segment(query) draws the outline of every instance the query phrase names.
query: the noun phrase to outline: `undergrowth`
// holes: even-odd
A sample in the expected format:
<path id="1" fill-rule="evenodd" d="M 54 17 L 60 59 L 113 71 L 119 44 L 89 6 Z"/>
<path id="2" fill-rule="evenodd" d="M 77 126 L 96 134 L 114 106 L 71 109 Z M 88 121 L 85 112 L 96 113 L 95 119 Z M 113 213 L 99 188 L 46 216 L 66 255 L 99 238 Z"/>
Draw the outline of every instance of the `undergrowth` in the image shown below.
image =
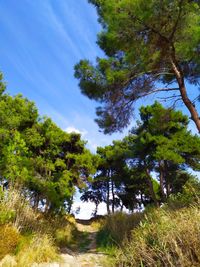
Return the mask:
<path id="1" fill-rule="evenodd" d="M 101 252 L 104 252 L 110 255 L 114 255 L 116 248 L 120 246 L 123 239 L 130 235 L 131 230 L 138 225 L 142 218 L 143 218 L 143 214 L 141 213 L 128 214 L 120 212 L 117 212 L 113 214 L 104 218 L 104 220 L 101 220 L 101 226 L 99 231 L 97 234 L 97 250 Z"/>
<path id="2" fill-rule="evenodd" d="M 147 266 L 151 267 L 158 266 L 177 266 L 183 267 L 200 266 L 200 211 L 198 207 L 191 207 L 173 211 L 162 209 L 163 208 L 151 210 L 151 213 L 147 213 L 145 220 L 142 221 L 139 226 L 132 230 L 131 237 L 129 240 L 125 240 L 121 248 L 118 249 L 116 254 L 115 254 L 117 266 Z"/>
<path id="3" fill-rule="evenodd" d="M 170 198 L 166 204 L 159 208 L 148 207 L 143 213 L 138 213 L 130 215 L 122 213 L 118 213 L 108 216 L 103 223 L 97 238 L 98 248 L 112 256 L 112 261 L 104 266 L 131 267 L 195 267 L 200 266 L 200 207 L 199 209 L 200 198 L 199 183 L 195 184 L 189 184 L 185 185 L 183 192 Z"/>
<path id="4" fill-rule="evenodd" d="M 0 262 L 0 266 L 11 266 L 26 267 L 30 266 L 34 263 L 51 262 L 59 259 L 59 250 L 63 247 L 73 248 L 76 244 L 76 238 L 77 232 L 75 224 L 75 219 L 71 216 L 61 216 L 57 215 L 51 216 L 50 215 L 46 216 L 40 212 L 33 209 L 28 202 L 19 191 L 13 189 L 0 192 Z"/>

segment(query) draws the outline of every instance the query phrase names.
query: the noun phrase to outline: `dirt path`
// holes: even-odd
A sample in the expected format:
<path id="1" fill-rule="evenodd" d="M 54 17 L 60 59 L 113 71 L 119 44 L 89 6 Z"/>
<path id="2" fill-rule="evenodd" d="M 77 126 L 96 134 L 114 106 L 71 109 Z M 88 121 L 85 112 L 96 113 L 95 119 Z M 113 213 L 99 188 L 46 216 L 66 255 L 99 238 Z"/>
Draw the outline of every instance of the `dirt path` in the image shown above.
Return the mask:
<path id="1" fill-rule="evenodd" d="M 106 266 L 101 262 L 103 262 L 106 256 L 102 253 L 97 252 L 96 245 L 96 240 L 97 230 L 91 225 L 91 221 L 87 220 L 77 220 L 76 225 L 77 223 L 77 228 L 80 233 L 79 247 L 78 251 L 74 252 L 71 251 L 66 248 L 62 253 L 61 256 L 62 262 L 60 263 L 56 263 L 58 262 L 52 263 L 34 264 L 30 267 L 101 267 Z M 9 262 L 12 263 L 8 266 L 13 266 L 17 267 L 16 263 L 13 257 L 12 257 L 8 255 L 7 257 L 7 261 L 9 256 L 10 258 Z M 4 265 L 2 260 L 1 264 L 0 262 L 0 267 L 3 266 L 7 266 L 9 265 Z"/>
<path id="2" fill-rule="evenodd" d="M 97 230 L 91 226 L 91 222 L 87 220 L 77 220 L 77 227 L 78 231 L 86 235 L 86 237 L 84 241 L 83 239 L 83 244 L 85 241 L 85 245 L 78 252 L 74 253 L 63 253 L 62 256 L 64 262 L 58 266 L 61 267 L 103 267 L 102 262 L 105 257 L 105 255 L 96 251 L 96 240 Z"/>

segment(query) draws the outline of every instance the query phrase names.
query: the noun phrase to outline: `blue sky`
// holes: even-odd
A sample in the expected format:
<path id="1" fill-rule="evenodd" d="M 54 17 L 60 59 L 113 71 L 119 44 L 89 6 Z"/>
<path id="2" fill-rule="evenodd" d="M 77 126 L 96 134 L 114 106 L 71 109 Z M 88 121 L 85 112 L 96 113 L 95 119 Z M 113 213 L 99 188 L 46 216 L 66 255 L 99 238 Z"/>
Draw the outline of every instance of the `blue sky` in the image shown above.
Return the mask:
<path id="1" fill-rule="evenodd" d="M 61 128 L 69 130 L 77 129 L 83 134 L 83 138 L 88 139 L 88 147 L 94 151 L 96 146 L 109 144 L 111 140 L 121 137 L 117 133 L 111 137 L 105 136 L 99 132 L 98 128 L 94 121 L 96 104 L 84 96 L 82 96 L 78 87 L 78 82 L 74 77 L 74 65 L 81 59 L 86 58 L 95 61 L 95 57 L 103 55 L 96 43 L 96 35 L 100 30 L 100 26 L 97 22 L 96 10 L 85 0 L 80 0 L 76 1 L 72 0 L 23 0 L 18 1 L 12 0 L 0 1 L 0 33 L 1 37 L 0 52 L 0 69 L 4 74 L 4 78 L 7 83 L 7 90 L 12 95 L 20 93 L 34 101 L 39 109 L 40 114 L 50 116 Z"/>
<path id="2" fill-rule="evenodd" d="M 7 91 L 12 95 L 21 93 L 26 97 L 35 102 L 41 115 L 46 115 L 50 117 L 63 129 L 69 131 L 77 130 L 82 133 L 83 138 L 88 140 L 88 147 L 94 152 L 97 146 L 102 146 L 110 144 L 113 139 L 119 139 L 123 135 L 117 134 L 110 136 L 106 136 L 99 132 L 98 127 L 94 121 L 96 104 L 81 94 L 78 86 L 78 82 L 74 77 L 74 65 L 81 59 L 87 58 L 94 62 L 97 56 L 102 56 L 102 53 L 96 44 L 96 35 L 100 30 L 100 26 L 97 22 L 96 10 L 85 0 L 6 0 L 0 0 L 0 34 L 1 38 L 0 49 L 0 71 L 4 73 L 4 78 L 7 84 Z M 74 208 L 81 207 L 80 218 L 89 218 L 94 208 L 93 203 L 81 203 L 77 195 Z M 105 213 L 106 209 L 104 203 L 100 207 L 100 213 Z"/>
<path id="3" fill-rule="evenodd" d="M 101 29 L 97 21 L 97 16 L 94 7 L 85 0 L 22 0 L 18 1 L 14 0 L 0 0 L 0 34 L 1 38 L 0 51 L 0 69 L 4 74 L 7 85 L 8 93 L 13 94 L 21 93 L 35 102 L 41 115 L 45 115 L 49 116 L 63 129 L 71 130 L 78 129 L 88 141 L 88 147 L 94 151 L 97 145 L 106 145 L 110 143 L 112 139 L 118 139 L 123 135 L 117 134 L 110 136 L 106 136 L 100 133 L 98 128 L 94 121 L 96 104 L 81 94 L 78 86 L 78 82 L 74 77 L 74 65 L 81 59 L 87 58 L 94 62 L 97 56 L 103 56 L 96 43 L 96 35 Z M 147 100 L 143 100 L 138 103 L 137 107 L 141 104 L 147 104 L 155 100 L 155 96 L 150 96 Z"/>
<path id="4" fill-rule="evenodd" d="M 84 139 L 88 140 L 88 146 L 93 152 L 99 146 L 110 144 L 112 140 L 121 138 L 124 135 L 116 134 L 110 136 L 106 136 L 99 132 L 98 126 L 94 123 L 96 104 L 81 94 L 78 86 L 78 82 L 74 77 L 74 65 L 81 59 L 87 59 L 94 61 L 97 56 L 102 56 L 102 53 L 96 44 L 96 35 L 101 29 L 98 23 L 95 9 L 84 0 L 0 0 L 0 34 L 1 38 L 0 49 L 0 71 L 2 71 L 7 85 L 7 91 L 13 95 L 20 93 L 27 97 L 35 102 L 41 115 L 46 115 L 50 117 L 63 129 L 68 131 L 79 130 L 82 134 Z M 147 100 L 143 100 L 138 103 L 137 108 L 141 103 L 144 105 L 154 101 L 156 96 L 150 96 Z M 191 130 L 196 131 L 194 124 L 191 124 Z M 91 206 L 87 213 L 87 217 L 92 208 Z M 82 209 L 86 209 L 86 204 Z M 103 213 L 104 207 L 101 208 Z"/>

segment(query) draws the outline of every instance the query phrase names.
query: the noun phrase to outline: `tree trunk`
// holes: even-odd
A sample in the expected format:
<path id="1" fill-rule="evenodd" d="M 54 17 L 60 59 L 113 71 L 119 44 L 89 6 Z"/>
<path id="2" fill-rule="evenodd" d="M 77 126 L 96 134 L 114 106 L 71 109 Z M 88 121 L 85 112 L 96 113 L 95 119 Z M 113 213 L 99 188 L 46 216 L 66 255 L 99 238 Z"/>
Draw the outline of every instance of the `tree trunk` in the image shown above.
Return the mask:
<path id="1" fill-rule="evenodd" d="M 123 212 L 123 202 L 120 206 L 120 211 Z"/>
<path id="2" fill-rule="evenodd" d="M 93 215 L 95 218 L 97 215 L 98 209 L 98 205 L 100 204 L 96 203 L 95 204 L 95 209 Z"/>
<path id="3" fill-rule="evenodd" d="M 107 214 L 110 214 L 110 204 L 109 206 L 110 202 L 109 204 L 110 200 L 109 202 L 110 188 L 109 180 L 109 176 L 108 174 L 107 181 L 107 196 L 106 200 Z"/>
<path id="4" fill-rule="evenodd" d="M 185 85 L 183 72 L 182 72 L 181 68 L 178 63 L 175 56 L 175 50 L 173 46 L 172 51 L 171 57 L 170 59 L 172 66 L 177 82 L 178 83 L 181 96 L 182 99 L 185 105 L 188 109 L 191 115 L 191 118 L 194 122 L 200 134 L 200 118 L 194 104 L 191 101 L 188 97 L 187 92 Z"/>
<path id="5" fill-rule="evenodd" d="M 115 200 L 114 189 L 114 185 L 113 181 L 111 181 L 111 185 L 112 199 L 112 213 L 114 213 L 115 209 L 114 211 L 115 205 Z"/>
<path id="6" fill-rule="evenodd" d="M 170 190 L 171 187 L 169 179 L 169 175 L 167 171 L 169 167 L 168 168 L 168 164 L 166 160 L 164 160 L 164 168 L 165 178 L 165 182 L 166 194 L 167 198 L 168 198 L 171 192 L 170 193 L 171 189 Z"/>
<path id="7" fill-rule="evenodd" d="M 33 208 L 36 209 L 38 208 L 39 202 L 39 194 L 36 193 L 34 197 L 34 204 Z"/>
<path id="8" fill-rule="evenodd" d="M 159 175 L 160 183 L 160 187 L 162 199 L 162 201 L 165 201 L 166 200 L 166 196 L 164 190 L 164 171 L 163 169 L 164 167 L 161 160 L 159 163 L 159 167 L 160 177 Z"/>
<path id="9" fill-rule="evenodd" d="M 72 195 L 68 203 L 68 210 L 67 210 L 70 215 L 72 207 L 73 201 L 73 195 Z"/>
<path id="10" fill-rule="evenodd" d="M 50 205 L 49 201 L 46 199 L 45 209 L 45 213 L 48 213 Z"/>

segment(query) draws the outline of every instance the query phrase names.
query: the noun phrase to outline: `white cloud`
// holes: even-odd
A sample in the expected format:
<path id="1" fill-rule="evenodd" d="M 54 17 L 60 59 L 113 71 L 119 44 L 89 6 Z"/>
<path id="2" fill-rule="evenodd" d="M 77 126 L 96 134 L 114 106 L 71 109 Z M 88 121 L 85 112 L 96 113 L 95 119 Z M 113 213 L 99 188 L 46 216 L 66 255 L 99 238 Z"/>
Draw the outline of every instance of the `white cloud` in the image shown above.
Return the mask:
<path id="1" fill-rule="evenodd" d="M 81 134 L 82 138 L 86 140 L 87 142 L 86 146 L 88 146 L 86 147 L 92 151 L 92 152 L 96 152 L 97 147 L 100 146 L 92 139 L 95 139 L 95 138 L 92 138 L 92 137 L 89 132 L 85 129 L 80 130 L 77 128 L 73 126 L 69 126 L 64 130 L 68 133 L 70 133 L 74 132 L 80 134 Z M 96 140 L 97 139 L 98 139 L 97 137 Z"/>
<path id="2" fill-rule="evenodd" d="M 71 51 L 74 55 L 75 57 L 80 58 L 82 57 L 80 51 L 80 49 L 76 46 L 74 44 L 72 38 L 66 30 L 66 28 L 65 26 L 54 11 L 51 5 L 47 1 L 45 8 L 46 6 L 47 15 L 48 15 L 47 17 L 50 21 L 52 26 L 56 29 L 57 33 L 58 31 L 62 37 L 66 42 L 68 46 L 69 46 Z"/>
<path id="3" fill-rule="evenodd" d="M 87 135 L 88 132 L 84 129 L 82 130 L 80 130 L 73 126 L 69 126 L 64 130 L 68 133 L 72 133 L 73 132 L 80 134 L 81 134 L 82 138 L 83 137 L 86 135 Z"/>

